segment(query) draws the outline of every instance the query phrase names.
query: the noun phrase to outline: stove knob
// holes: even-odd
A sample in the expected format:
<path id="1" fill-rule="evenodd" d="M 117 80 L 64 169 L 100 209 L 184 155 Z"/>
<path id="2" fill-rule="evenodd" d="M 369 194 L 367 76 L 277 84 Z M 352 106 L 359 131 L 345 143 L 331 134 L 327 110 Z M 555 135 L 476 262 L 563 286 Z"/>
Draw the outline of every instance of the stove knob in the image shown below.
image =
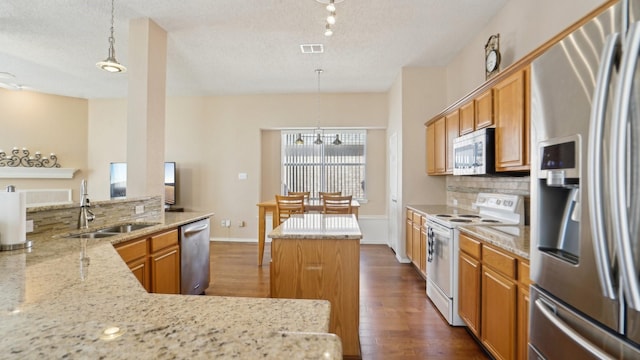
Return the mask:
<path id="1" fill-rule="evenodd" d="M 496 201 L 496 205 L 500 205 L 502 201 L 499 199 L 497 200 Z"/>

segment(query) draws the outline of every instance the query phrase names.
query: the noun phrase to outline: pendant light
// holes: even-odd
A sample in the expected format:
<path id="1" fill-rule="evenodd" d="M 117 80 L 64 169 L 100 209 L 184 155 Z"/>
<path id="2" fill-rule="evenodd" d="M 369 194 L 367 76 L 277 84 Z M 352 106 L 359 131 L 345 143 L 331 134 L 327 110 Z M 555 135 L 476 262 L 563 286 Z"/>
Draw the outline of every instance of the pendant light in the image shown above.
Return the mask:
<path id="1" fill-rule="evenodd" d="M 319 145 L 323 144 L 323 142 L 321 138 L 320 119 L 320 76 L 323 72 L 323 69 L 316 69 L 315 71 L 317 74 L 317 131 L 318 131 L 316 139 L 313 144 Z"/>
<path id="2" fill-rule="evenodd" d="M 295 140 L 295 144 L 300 145 L 304 144 L 304 140 L 302 138 L 301 133 L 299 133 L 297 139 Z"/>
<path id="3" fill-rule="evenodd" d="M 96 66 L 106 71 L 115 73 L 118 72 L 126 72 L 126 67 L 121 64 L 116 60 L 115 53 L 114 42 L 115 44 L 114 31 L 114 0 L 111 0 L 111 22 L 110 35 L 108 39 L 109 42 L 108 57 L 103 61 L 96 63 Z"/>
<path id="4" fill-rule="evenodd" d="M 335 145 L 341 145 L 342 143 L 342 142 L 339 138 L 339 134 L 336 134 L 335 140 L 332 142 L 334 146 Z"/>

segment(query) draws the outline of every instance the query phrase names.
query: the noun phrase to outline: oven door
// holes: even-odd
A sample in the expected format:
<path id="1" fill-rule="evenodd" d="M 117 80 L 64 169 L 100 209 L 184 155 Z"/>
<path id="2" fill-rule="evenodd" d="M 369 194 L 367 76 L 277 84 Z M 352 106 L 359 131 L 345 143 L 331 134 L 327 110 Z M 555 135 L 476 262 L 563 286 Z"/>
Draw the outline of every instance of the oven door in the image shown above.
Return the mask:
<path id="1" fill-rule="evenodd" d="M 453 269 L 453 258 L 451 253 L 453 249 L 452 241 L 453 237 L 453 229 L 448 228 L 432 222 L 427 222 L 428 230 L 428 250 L 427 277 L 449 298 L 453 298 L 453 287 L 452 283 Z"/>

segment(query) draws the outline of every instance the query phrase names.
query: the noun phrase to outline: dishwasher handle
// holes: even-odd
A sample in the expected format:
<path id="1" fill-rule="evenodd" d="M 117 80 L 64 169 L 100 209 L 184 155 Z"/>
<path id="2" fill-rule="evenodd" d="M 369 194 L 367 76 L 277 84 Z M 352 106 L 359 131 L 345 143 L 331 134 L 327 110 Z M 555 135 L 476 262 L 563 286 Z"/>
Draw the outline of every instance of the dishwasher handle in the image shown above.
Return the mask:
<path id="1" fill-rule="evenodd" d="M 184 229 L 184 233 L 185 235 L 189 235 L 205 230 L 209 227 L 209 224 L 203 224 L 201 225 L 192 227 Z"/>

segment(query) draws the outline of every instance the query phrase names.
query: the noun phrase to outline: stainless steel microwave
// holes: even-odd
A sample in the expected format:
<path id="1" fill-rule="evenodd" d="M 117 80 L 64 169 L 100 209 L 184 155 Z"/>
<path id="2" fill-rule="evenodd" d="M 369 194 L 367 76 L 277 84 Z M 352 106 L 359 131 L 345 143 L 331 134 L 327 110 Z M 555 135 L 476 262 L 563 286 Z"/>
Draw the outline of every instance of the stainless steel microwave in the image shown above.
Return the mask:
<path id="1" fill-rule="evenodd" d="M 486 128 L 455 138 L 453 144 L 453 156 L 454 162 L 453 175 L 482 175 L 495 173 L 495 128 Z"/>

